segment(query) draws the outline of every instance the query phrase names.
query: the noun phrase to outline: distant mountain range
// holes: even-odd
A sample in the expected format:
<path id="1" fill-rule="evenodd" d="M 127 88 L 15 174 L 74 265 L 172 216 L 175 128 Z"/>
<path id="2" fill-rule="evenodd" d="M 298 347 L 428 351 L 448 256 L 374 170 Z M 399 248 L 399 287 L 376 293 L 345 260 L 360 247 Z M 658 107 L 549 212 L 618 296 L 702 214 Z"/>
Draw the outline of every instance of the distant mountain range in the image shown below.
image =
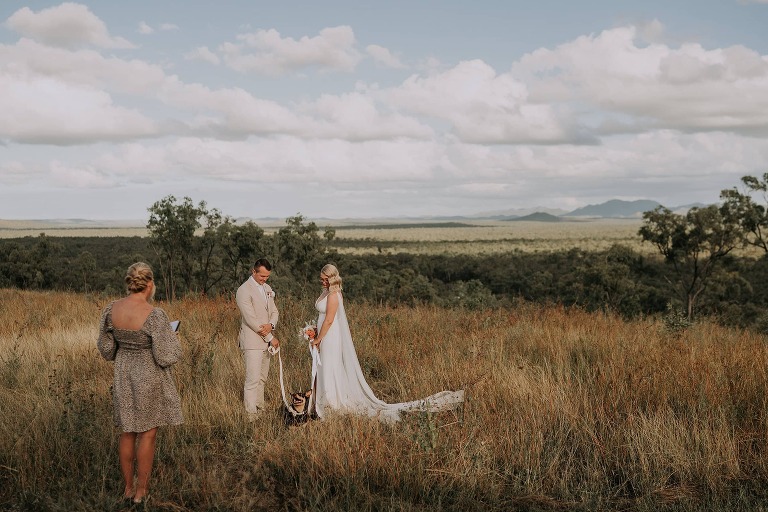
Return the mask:
<path id="1" fill-rule="evenodd" d="M 640 219 L 644 212 L 652 210 L 662 204 L 652 200 L 643 200 L 627 201 L 614 199 L 600 204 L 589 205 L 570 211 L 547 208 L 514 209 L 503 211 L 490 212 L 474 215 L 467 218 L 480 219 L 509 220 L 555 222 L 578 219 L 593 218 Z M 703 202 L 667 208 L 678 214 L 685 214 L 690 208 L 706 206 Z"/>
<path id="2" fill-rule="evenodd" d="M 348 226 L 353 227 L 358 226 L 362 223 L 402 225 L 426 222 L 431 223 L 470 222 L 484 220 L 552 222 L 570 222 L 592 219 L 641 219 L 644 212 L 652 210 L 662 204 L 652 200 L 642 200 L 628 201 L 613 199 L 600 204 L 589 205 L 570 211 L 556 208 L 538 207 L 490 211 L 469 215 L 401 217 L 377 218 L 315 218 L 309 219 L 324 225 Z M 679 206 L 667 207 L 675 213 L 684 214 L 692 207 L 701 207 L 706 206 L 703 202 Z M 282 225 L 283 220 L 275 218 L 252 219 L 238 218 L 238 222 L 252 220 L 258 223 L 265 222 L 275 222 Z"/>
<path id="3" fill-rule="evenodd" d="M 514 221 L 525 221 L 548 222 L 560 222 L 564 220 L 562 217 L 543 212 L 536 212 L 531 214 L 520 217 L 511 217 L 507 220 Z"/>
<path id="4" fill-rule="evenodd" d="M 644 212 L 652 210 L 661 205 L 657 201 L 649 200 L 626 201 L 615 199 L 599 204 L 589 205 L 570 211 L 561 209 L 542 207 L 512 209 L 459 216 L 432 216 L 377 218 L 316 218 L 308 219 L 323 225 L 350 226 L 387 223 L 392 224 L 437 223 L 468 223 L 481 220 L 554 222 L 578 221 L 592 219 L 641 219 Z M 143 220 L 98 220 L 76 219 L 18 220 L 0 220 L 0 229 L 36 229 L 55 226 L 60 229 L 77 228 L 142 227 L 147 223 Z M 259 224 L 279 226 L 284 225 L 284 219 L 275 217 L 269 218 L 250 218 L 242 217 L 235 220 L 239 223 L 252 220 Z M 691 208 L 708 206 L 702 203 L 668 207 L 673 213 L 684 214 Z"/>
<path id="5" fill-rule="evenodd" d="M 642 217 L 643 212 L 655 209 L 660 203 L 650 200 L 623 201 L 614 199 L 601 204 L 593 205 L 588 205 L 569 212 L 564 216 L 573 217 L 597 217 L 620 218 L 629 218 Z"/>

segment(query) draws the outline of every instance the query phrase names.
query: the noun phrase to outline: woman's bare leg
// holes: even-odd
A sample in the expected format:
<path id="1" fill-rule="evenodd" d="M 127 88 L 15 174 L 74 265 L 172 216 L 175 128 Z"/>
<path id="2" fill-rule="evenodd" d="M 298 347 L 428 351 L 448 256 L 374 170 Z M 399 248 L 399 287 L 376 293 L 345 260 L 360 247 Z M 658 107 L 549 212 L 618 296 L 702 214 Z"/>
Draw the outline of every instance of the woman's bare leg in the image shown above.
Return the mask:
<path id="1" fill-rule="evenodd" d="M 134 500 L 140 500 L 148 494 L 148 484 L 153 462 L 155 452 L 156 442 L 157 427 L 150 430 L 138 434 L 138 445 L 136 450 L 137 458 L 137 481 L 136 492 L 134 496 Z"/>
<path id="2" fill-rule="evenodd" d="M 124 497 L 128 498 L 134 496 L 134 463 L 136 452 L 135 445 L 136 437 L 136 433 L 128 432 L 122 432 L 119 438 L 119 460 L 121 471 L 125 484 Z"/>

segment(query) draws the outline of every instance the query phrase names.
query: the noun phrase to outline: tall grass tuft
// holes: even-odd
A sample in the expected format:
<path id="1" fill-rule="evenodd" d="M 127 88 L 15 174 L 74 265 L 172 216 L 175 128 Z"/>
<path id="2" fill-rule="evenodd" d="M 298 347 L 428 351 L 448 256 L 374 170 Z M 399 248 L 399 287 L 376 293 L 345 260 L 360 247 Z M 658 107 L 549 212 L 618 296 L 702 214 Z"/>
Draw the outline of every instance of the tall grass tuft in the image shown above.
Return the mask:
<path id="1" fill-rule="evenodd" d="M 160 428 L 150 508 L 160 510 L 403 510 L 407 511 L 478 510 L 733 510 L 763 507 L 768 499 L 768 437 L 766 345 L 762 335 L 701 322 L 671 333 L 662 320 L 624 321 L 612 315 L 521 304 L 510 309 L 468 310 L 431 307 L 399 308 L 350 303 L 348 309 L 359 358 L 373 390 L 386 401 L 410 401 L 444 389 L 466 388 L 467 401 L 461 410 L 438 414 L 409 414 L 398 424 L 383 424 L 365 417 L 340 416 L 295 427 L 284 426 L 274 360 L 267 391 L 270 414 L 249 424 L 241 403 L 243 367 L 236 340 L 239 323 L 238 309 L 231 299 L 191 298 L 162 306 L 172 319 L 180 318 L 184 358 L 174 369 L 186 420 L 183 426 Z M 100 358 L 95 348 L 98 317 L 108 300 L 97 296 L 0 290 L 0 510 L 117 510 L 122 487 L 117 460 L 117 432 L 111 423 L 111 365 Z M 311 299 L 280 298 L 281 318 L 278 328 L 288 387 L 294 391 L 309 386 L 310 359 L 297 330 L 314 315 Z"/>

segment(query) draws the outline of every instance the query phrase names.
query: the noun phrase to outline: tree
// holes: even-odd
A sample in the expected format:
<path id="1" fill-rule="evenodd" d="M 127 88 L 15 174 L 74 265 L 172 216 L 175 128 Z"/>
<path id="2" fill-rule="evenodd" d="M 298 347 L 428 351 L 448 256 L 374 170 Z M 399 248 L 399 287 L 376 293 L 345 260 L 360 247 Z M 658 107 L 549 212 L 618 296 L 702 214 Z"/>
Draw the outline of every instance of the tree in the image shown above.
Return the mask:
<path id="1" fill-rule="evenodd" d="M 62 257 L 63 247 L 61 243 L 55 242 L 47 235 L 41 232 L 37 238 L 29 238 L 29 244 L 12 243 L 0 251 L 0 286 L 13 286 L 23 289 L 54 289 L 61 281 L 62 274 L 68 271 L 67 265 L 62 265 Z"/>
<path id="2" fill-rule="evenodd" d="M 273 255 L 276 266 L 282 267 L 284 271 L 289 271 L 303 278 L 310 278 L 315 272 L 319 273 L 327 252 L 328 243 L 334 238 L 334 231 L 328 228 L 321 239 L 319 227 L 313 222 L 306 223 L 304 217 L 300 214 L 286 219 L 286 225 L 278 230 L 274 237 L 275 246 Z"/>
<path id="3" fill-rule="evenodd" d="M 666 262 L 673 266 L 678 281 L 674 285 L 685 305 L 688 319 L 692 321 L 696 300 L 705 289 L 718 262 L 731 252 L 741 241 L 743 237 L 739 224 L 726 206 L 720 207 L 713 205 L 703 208 L 693 208 L 685 215 L 679 215 L 662 206 L 643 214 L 644 224 L 639 231 L 644 241 L 652 242 L 664 257 Z"/>
<path id="4" fill-rule="evenodd" d="M 93 276 L 97 268 L 96 261 L 92 254 L 88 251 L 82 251 L 74 261 L 72 271 L 78 274 L 78 275 L 82 280 L 83 291 L 87 293 L 89 290 L 88 282 L 89 278 Z"/>
<path id="5" fill-rule="evenodd" d="M 585 258 L 576 268 L 576 274 L 579 278 L 577 288 L 579 301 L 589 309 L 603 309 L 620 313 L 627 316 L 635 315 L 641 311 L 640 298 L 641 285 L 636 277 L 635 267 L 642 267 L 642 258 L 628 247 L 615 245 L 603 253 L 598 253 L 589 258 Z"/>
<path id="6" fill-rule="evenodd" d="M 213 287 L 219 283 L 225 275 L 221 253 L 221 228 L 223 224 L 235 222 L 229 217 L 223 216 L 219 210 L 215 208 L 204 213 L 206 223 L 202 235 L 194 238 L 194 253 L 196 257 L 195 266 L 195 281 L 201 292 L 207 295 L 211 292 Z"/>
<path id="7" fill-rule="evenodd" d="M 252 221 L 247 221 L 239 227 L 228 217 L 218 228 L 218 237 L 222 252 L 225 277 L 225 286 L 235 289 L 247 275 L 256 258 L 265 253 L 264 240 L 264 230 Z"/>
<path id="8" fill-rule="evenodd" d="M 172 194 L 153 204 L 148 210 L 150 215 L 147 225 L 150 235 L 150 242 L 160 261 L 160 268 L 164 281 L 166 297 L 171 301 L 176 298 L 178 284 L 177 278 L 181 278 L 186 285 L 187 290 L 192 289 L 193 273 L 192 258 L 194 246 L 195 231 L 201 227 L 201 218 L 208 214 L 205 202 L 201 202 L 196 207 L 189 197 L 185 197 L 182 203 L 178 204 L 176 199 Z"/>
<path id="9" fill-rule="evenodd" d="M 722 190 L 720 195 L 726 214 L 733 218 L 743 231 L 745 243 L 761 248 L 764 252 L 768 253 L 768 211 L 768 199 L 766 195 L 768 191 L 768 173 L 764 173 L 761 180 L 752 176 L 745 176 L 740 179 L 747 189 L 743 193 L 735 188 Z M 759 204 L 753 199 L 752 194 L 761 192 L 763 204 Z"/>

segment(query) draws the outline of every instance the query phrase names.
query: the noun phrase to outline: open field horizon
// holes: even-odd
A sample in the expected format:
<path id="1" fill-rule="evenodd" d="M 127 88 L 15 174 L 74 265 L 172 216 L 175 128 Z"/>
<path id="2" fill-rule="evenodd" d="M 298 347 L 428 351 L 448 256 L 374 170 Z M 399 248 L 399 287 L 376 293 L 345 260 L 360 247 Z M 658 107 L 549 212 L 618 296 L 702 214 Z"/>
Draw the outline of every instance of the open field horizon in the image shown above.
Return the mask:
<path id="1" fill-rule="evenodd" d="M 388 402 L 412 399 L 443 389 L 467 389 L 467 402 L 460 411 L 438 415 L 409 415 L 398 425 L 385 425 L 369 418 L 341 417 L 287 429 L 281 422 L 277 367 L 273 364 L 267 387 L 269 414 L 254 425 L 247 423 L 241 409 L 242 364 L 235 340 L 239 323 L 236 304 L 229 298 L 197 298 L 159 304 L 173 318 L 182 318 L 183 359 L 173 370 L 183 403 L 185 425 L 161 429 L 153 481 L 153 506 L 160 510 L 485 510 L 759 510 L 768 499 L 768 386 L 766 336 L 702 321 L 683 331 L 669 331 L 658 318 L 625 321 L 613 315 L 518 302 L 510 308 L 471 311 L 430 306 L 392 307 L 350 303 L 350 322 L 364 373 L 376 394 Z M 99 313 L 111 298 L 95 295 L 0 289 L 0 408 L 0 510 L 113 510 L 121 489 L 109 391 L 113 369 L 94 349 Z M 311 297 L 282 296 L 280 300 L 283 356 L 289 388 L 305 387 L 310 363 L 297 329 L 314 314 Z"/>
<path id="2" fill-rule="evenodd" d="M 604 251 L 615 245 L 625 246 L 643 255 L 659 256 L 655 245 L 643 241 L 638 231 L 643 224 L 641 219 L 602 219 L 574 219 L 560 222 L 467 220 L 460 222 L 429 222 L 422 220 L 370 219 L 348 220 L 335 225 L 318 224 L 321 232 L 327 228 L 335 229 L 335 236 L 328 246 L 340 253 L 353 255 L 406 253 L 431 255 L 438 254 L 454 255 L 461 254 L 495 254 L 511 252 L 530 253 L 546 253 L 576 249 L 595 252 Z M 0 239 L 8 240 L 17 238 L 36 237 L 43 233 L 50 237 L 149 237 L 146 226 L 115 225 L 106 223 L 83 226 L 77 223 L 38 221 L 16 221 L 0 220 Z M 735 255 L 758 257 L 764 255 L 757 247 L 750 246 L 734 250 Z M 273 234 L 285 225 L 285 221 L 275 221 L 268 224 L 259 224 L 266 234 Z"/>
<path id="3" fill-rule="evenodd" d="M 638 234 L 642 222 L 637 219 L 599 219 L 556 222 L 467 220 L 460 223 L 448 223 L 378 219 L 376 223 L 369 219 L 362 219 L 357 223 L 349 221 L 335 225 L 317 224 L 322 231 L 327 227 L 335 228 L 335 239 L 330 245 L 340 252 L 350 254 L 383 253 L 493 253 L 519 251 L 526 252 L 545 252 L 578 248 L 590 250 L 604 250 L 615 244 L 621 244 L 643 253 L 652 253 L 656 250 L 649 244 L 643 244 Z M 38 236 L 42 233 L 51 237 L 105 237 L 110 236 L 133 237 L 148 237 L 146 226 L 111 225 L 107 223 L 85 226 L 68 222 L 55 223 L 40 221 L 0 221 L 0 239 L 6 239 Z M 268 234 L 274 233 L 286 224 L 282 221 L 260 226 Z"/>

